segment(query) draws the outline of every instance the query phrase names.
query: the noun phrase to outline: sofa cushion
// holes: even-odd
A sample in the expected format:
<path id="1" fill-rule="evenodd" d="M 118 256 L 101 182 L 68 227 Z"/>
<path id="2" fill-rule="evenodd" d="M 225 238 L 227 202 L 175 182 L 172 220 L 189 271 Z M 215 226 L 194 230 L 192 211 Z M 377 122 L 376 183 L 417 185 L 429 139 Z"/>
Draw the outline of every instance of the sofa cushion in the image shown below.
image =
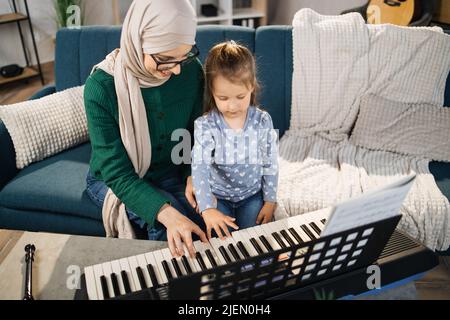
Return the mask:
<path id="1" fill-rule="evenodd" d="M 33 162 L 35 162 L 56 154 L 62 151 L 85 142 L 88 140 L 88 131 L 83 99 L 83 94 L 84 86 L 78 86 L 34 100 L 25 101 L 10 105 L 0 106 L 0 117 L 4 123 L 12 139 L 16 155 L 16 164 L 17 168 L 21 169 Z"/>
<path id="2" fill-rule="evenodd" d="M 20 171 L 15 178 L 10 181 L 0 192 L 0 206 L 4 208 L 58 213 L 101 220 L 101 210 L 94 205 L 85 192 L 85 178 L 88 171 L 91 148 L 90 144 L 86 143 L 75 148 L 67 150 L 57 155 L 31 165 Z"/>

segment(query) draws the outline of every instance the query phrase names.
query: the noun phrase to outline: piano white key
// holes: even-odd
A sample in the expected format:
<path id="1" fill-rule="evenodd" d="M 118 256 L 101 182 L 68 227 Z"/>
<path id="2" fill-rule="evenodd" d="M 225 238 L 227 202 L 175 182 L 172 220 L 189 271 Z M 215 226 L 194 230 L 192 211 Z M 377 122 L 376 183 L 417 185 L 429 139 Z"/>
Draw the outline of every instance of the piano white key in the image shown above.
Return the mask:
<path id="1" fill-rule="evenodd" d="M 89 299 L 90 300 L 98 300 L 97 290 L 96 285 L 95 276 L 93 266 L 89 266 L 89 267 L 84 268 L 84 272 L 85 276 L 87 291 Z"/>
<path id="2" fill-rule="evenodd" d="M 105 276 L 108 289 L 108 290 L 110 297 L 115 297 L 111 278 L 112 270 L 110 262 L 106 262 L 102 264 L 103 272 L 104 276 Z"/>
<path id="3" fill-rule="evenodd" d="M 232 255 L 230 250 L 228 248 L 228 244 L 232 244 L 241 260 L 245 258 L 243 254 L 239 249 L 237 245 L 237 241 L 236 240 L 233 236 L 234 231 L 232 234 L 232 237 L 228 237 L 227 242 L 228 242 L 227 246 L 227 250 L 231 255 L 233 260 L 236 260 L 233 255 Z"/>
<path id="4" fill-rule="evenodd" d="M 243 245 L 251 257 L 259 255 L 258 254 L 256 250 L 250 242 L 250 236 L 247 232 L 246 229 L 244 229 L 237 231 L 233 232 L 233 236 L 236 242 L 242 242 Z"/>
<path id="5" fill-rule="evenodd" d="M 222 240 L 219 239 L 221 238 L 215 238 L 218 240 L 225 250 L 226 254 L 227 253 L 231 260 L 232 263 L 233 261 L 234 263 L 235 259 L 228 247 L 230 245 L 228 244 L 233 244 L 232 238 L 231 237 L 227 237 Z"/>
<path id="6" fill-rule="evenodd" d="M 135 290 L 132 291 L 138 291 L 143 289 L 140 283 L 137 273 L 136 269 L 139 265 L 137 261 L 136 256 L 130 256 L 129 258 L 128 256 L 128 261 L 132 277 L 135 284 Z"/>
<path id="7" fill-rule="evenodd" d="M 163 259 L 162 255 L 159 249 L 155 251 L 146 253 L 145 252 L 145 256 L 147 263 L 152 265 L 155 273 L 155 275 L 158 281 L 159 285 L 167 283 L 168 281 L 163 269 L 161 262 Z"/>
<path id="8" fill-rule="evenodd" d="M 305 215 L 307 216 L 302 215 L 299 217 L 299 221 L 303 221 L 303 225 L 304 223 L 309 231 L 317 238 L 318 238 L 321 236 L 308 224 L 313 221 L 314 221 L 311 215 Z"/>
<path id="9" fill-rule="evenodd" d="M 279 232 L 280 230 L 280 228 L 275 223 L 277 222 L 271 222 L 273 223 L 269 223 L 265 224 L 266 228 L 266 230 L 271 230 L 270 235 L 275 241 L 279 246 L 281 249 L 281 247 L 276 240 L 272 234 L 274 232 L 276 232 L 279 236 L 282 242 L 283 243 L 284 243 L 286 247 L 289 247 L 289 244 Z"/>
<path id="10" fill-rule="evenodd" d="M 168 265 L 173 278 L 177 278 L 178 277 L 172 264 L 172 262 L 171 260 L 173 257 L 171 253 L 169 248 L 164 248 L 166 249 L 162 249 L 161 251 L 163 258 L 167 263 Z"/>
<path id="11" fill-rule="evenodd" d="M 257 231 L 259 231 L 261 235 L 264 235 L 266 239 L 269 243 L 273 249 L 273 250 L 277 250 L 281 249 L 281 247 L 277 242 L 272 235 L 272 231 L 270 227 L 267 226 L 267 224 L 262 224 L 260 229 L 257 229 Z"/>
<path id="12" fill-rule="evenodd" d="M 304 231 L 301 227 L 301 225 L 306 224 L 306 221 L 300 216 L 302 215 L 299 215 L 292 217 L 293 219 L 290 221 L 296 225 L 294 228 L 300 236 L 305 242 L 311 241 L 312 240 Z"/>
<path id="13" fill-rule="evenodd" d="M 186 253 L 186 257 L 189 262 L 190 265 L 193 273 L 201 271 L 200 265 L 198 263 L 194 255 L 194 258 L 191 258 L 188 250 L 186 246 L 185 247 L 184 249 Z M 184 268 L 184 265 L 183 266 Z"/>
<path id="14" fill-rule="evenodd" d="M 193 242 L 196 249 L 197 252 L 199 252 L 205 264 L 207 269 L 211 269 L 212 267 L 211 263 L 208 258 L 205 252 L 207 247 L 206 246 L 204 243 L 199 240 Z"/>
<path id="15" fill-rule="evenodd" d="M 223 245 L 222 241 L 218 238 L 211 238 L 210 241 L 210 245 L 213 250 L 214 251 L 216 256 L 214 258 L 218 257 L 218 261 L 217 259 L 215 259 L 218 265 L 224 265 L 228 263 L 226 261 L 219 249 Z"/>
<path id="16" fill-rule="evenodd" d="M 112 260 L 111 263 L 112 272 L 115 273 L 118 284 L 119 290 L 122 296 L 123 295 L 126 293 L 125 290 L 121 275 L 121 269 L 119 260 Z"/>
<path id="17" fill-rule="evenodd" d="M 127 258 L 123 258 L 118 260 L 122 271 L 125 271 L 127 275 L 128 281 L 130 286 L 131 292 L 135 292 L 136 291 L 136 287 L 129 263 Z"/>
<path id="18" fill-rule="evenodd" d="M 320 237 L 320 233 L 319 233 L 312 227 L 310 225 L 311 222 L 314 222 L 319 229 L 322 224 L 320 222 L 320 218 L 319 216 L 309 215 L 304 217 L 304 219 L 307 223 L 310 230 L 311 229 L 317 237 Z"/>
<path id="19" fill-rule="evenodd" d="M 95 278 L 95 282 L 97 290 L 98 298 L 99 300 L 103 300 L 105 299 L 104 297 L 100 279 L 103 274 L 103 269 L 101 264 L 97 264 L 93 266 L 94 274 Z"/>
<path id="20" fill-rule="evenodd" d="M 255 239 L 255 240 L 263 252 L 263 253 L 267 253 L 268 251 L 259 238 L 259 236 L 260 234 L 255 230 L 260 227 L 250 227 L 252 228 L 247 228 L 246 230 L 250 237 L 249 242 L 251 238 Z M 253 243 L 252 246 L 253 248 Z"/>
<path id="21" fill-rule="evenodd" d="M 301 244 L 307 241 L 301 234 L 300 229 L 300 223 L 295 223 L 292 221 L 287 219 L 285 220 L 280 220 L 280 226 L 283 226 L 284 229 L 293 241 L 297 244 Z M 291 228 L 294 230 L 301 239 L 300 240 L 302 241 L 298 242 L 296 237 L 292 234 L 290 230 Z"/>
<path id="22" fill-rule="evenodd" d="M 154 286 L 155 284 L 152 283 L 150 276 L 147 270 L 147 264 L 148 264 L 144 254 L 139 254 L 141 255 L 137 255 L 136 257 L 138 264 L 142 271 L 147 285 L 150 288 Z M 152 267 L 155 269 L 155 266 Z"/>

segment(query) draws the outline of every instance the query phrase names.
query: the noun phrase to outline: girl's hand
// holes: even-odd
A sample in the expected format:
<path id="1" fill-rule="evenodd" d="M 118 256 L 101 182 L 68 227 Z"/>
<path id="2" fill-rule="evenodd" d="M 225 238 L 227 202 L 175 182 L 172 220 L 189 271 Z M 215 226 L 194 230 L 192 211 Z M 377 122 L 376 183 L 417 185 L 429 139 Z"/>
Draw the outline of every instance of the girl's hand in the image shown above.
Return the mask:
<path id="1" fill-rule="evenodd" d="M 196 212 L 199 213 L 199 209 L 197 205 L 197 203 L 195 199 L 195 195 L 193 186 L 192 181 L 192 176 L 189 176 L 186 181 L 186 183 L 185 196 L 191 206 L 196 209 Z"/>
<path id="2" fill-rule="evenodd" d="M 272 202 L 265 202 L 265 203 L 259 213 L 256 220 L 256 224 L 264 224 L 268 222 L 272 221 L 273 217 L 273 212 L 274 214 L 276 204 Z"/>
<path id="3" fill-rule="evenodd" d="M 168 243 L 171 254 L 176 258 L 185 254 L 184 245 L 185 245 L 191 258 L 195 258 L 195 250 L 192 239 L 192 233 L 198 234 L 202 242 L 208 242 L 205 234 L 200 227 L 178 211 L 173 207 L 167 204 L 165 204 L 161 209 L 157 215 L 157 220 L 165 226 L 167 230 L 167 235 Z"/>
<path id="4" fill-rule="evenodd" d="M 216 209 L 212 208 L 203 211 L 202 216 L 205 222 L 207 229 L 207 235 L 208 239 L 211 239 L 211 232 L 213 228 L 219 237 L 222 241 L 224 239 L 223 232 L 228 237 L 232 237 L 227 227 L 229 226 L 237 230 L 239 227 L 234 223 L 235 219 L 223 214 L 223 213 Z"/>

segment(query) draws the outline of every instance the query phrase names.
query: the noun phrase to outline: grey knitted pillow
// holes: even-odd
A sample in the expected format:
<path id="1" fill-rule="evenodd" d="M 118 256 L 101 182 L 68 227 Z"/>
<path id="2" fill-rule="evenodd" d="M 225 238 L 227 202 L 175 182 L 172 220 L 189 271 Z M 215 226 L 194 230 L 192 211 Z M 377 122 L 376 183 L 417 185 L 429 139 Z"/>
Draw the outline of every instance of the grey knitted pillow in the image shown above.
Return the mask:
<path id="1" fill-rule="evenodd" d="M 0 118 L 4 123 L 11 137 L 16 154 L 16 165 L 19 170 L 30 164 L 60 152 L 68 148 L 75 146 L 88 140 L 87 122 L 84 108 L 83 95 L 84 86 L 71 88 L 36 100 L 31 100 L 10 105 L 0 106 Z"/>
<path id="2" fill-rule="evenodd" d="M 450 161 L 450 108 L 421 103 L 415 104 L 397 102 L 373 95 L 367 95 L 362 98 L 359 113 L 350 139 L 350 143 L 371 149 L 389 151 L 439 161 Z"/>

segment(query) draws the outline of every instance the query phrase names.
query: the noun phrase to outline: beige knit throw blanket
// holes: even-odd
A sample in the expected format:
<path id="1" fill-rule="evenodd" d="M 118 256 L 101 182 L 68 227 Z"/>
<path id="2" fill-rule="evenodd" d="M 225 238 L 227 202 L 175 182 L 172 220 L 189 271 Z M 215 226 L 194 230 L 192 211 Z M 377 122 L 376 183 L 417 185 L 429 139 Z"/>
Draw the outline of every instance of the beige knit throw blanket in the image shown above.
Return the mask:
<path id="1" fill-rule="evenodd" d="M 399 228 L 432 249 L 443 250 L 450 246 L 450 204 L 446 197 L 440 192 L 428 167 L 430 159 L 450 161 L 450 116 L 443 104 L 445 84 L 450 66 L 450 38 L 438 28 L 413 28 L 388 25 L 366 25 L 360 15 L 355 13 L 339 16 L 322 16 L 309 9 L 301 9 L 295 16 L 293 22 L 293 63 L 291 121 L 289 129 L 280 141 L 280 167 L 278 203 L 274 218 L 279 219 L 325 208 L 375 188 L 381 187 L 413 172 L 418 176 L 401 209 L 403 216 Z M 382 138 L 397 137 L 395 141 L 378 141 L 373 133 L 384 126 L 390 130 L 381 131 Z M 425 112 L 420 128 L 431 129 L 432 139 L 428 131 L 415 130 L 410 127 L 421 119 L 420 112 Z M 440 121 L 441 130 L 432 130 L 435 120 L 446 116 L 449 121 Z M 382 123 L 373 120 L 368 112 L 377 115 Z M 401 111 L 390 113 L 391 108 L 399 107 Z M 364 109 L 364 118 L 357 115 Z M 436 140 L 436 147 L 428 146 Z"/>

